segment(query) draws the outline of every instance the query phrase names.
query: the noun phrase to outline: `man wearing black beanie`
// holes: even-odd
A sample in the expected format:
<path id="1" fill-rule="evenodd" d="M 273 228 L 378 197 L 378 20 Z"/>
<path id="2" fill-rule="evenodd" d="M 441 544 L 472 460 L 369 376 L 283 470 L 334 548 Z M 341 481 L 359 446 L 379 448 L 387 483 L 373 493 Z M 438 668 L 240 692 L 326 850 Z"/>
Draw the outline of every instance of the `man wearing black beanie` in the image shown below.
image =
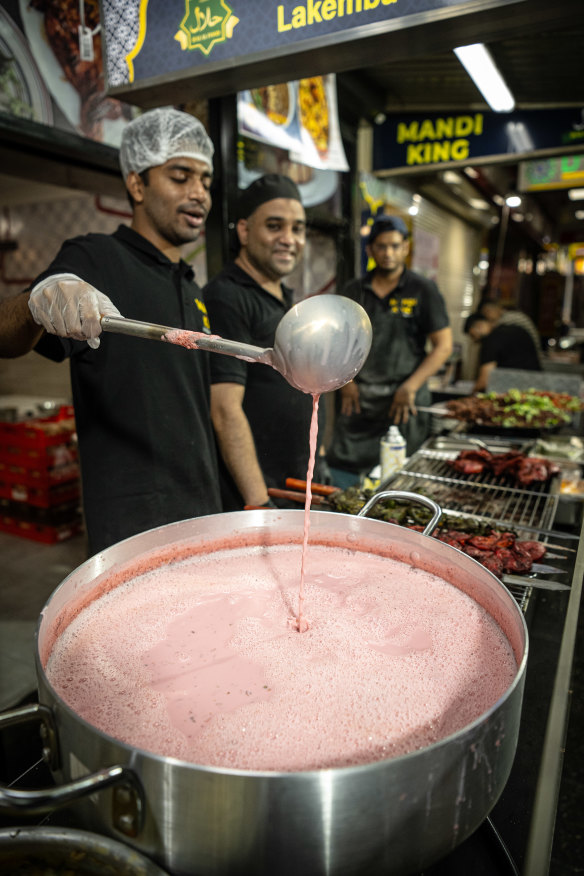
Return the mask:
<path id="1" fill-rule="evenodd" d="M 312 407 L 311 396 L 294 389 L 276 370 L 231 357 L 214 356 L 211 362 L 211 414 L 222 459 L 221 486 L 224 510 L 239 510 L 245 505 L 270 505 L 267 487 L 282 487 L 286 477 L 305 478 L 308 460 L 309 430 Z M 279 174 L 268 174 L 256 180 L 241 194 L 237 204 L 236 230 L 240 246 L 238 256 L 205 286 L 204 296 L 213 332 L 227 338 L 262 347 L 272 347 L 278 322 L 293 303 L 291 290 L 282 282 L 299 263 L 305 246 L 306 222 L 299 190 L 292 180 Z"/>

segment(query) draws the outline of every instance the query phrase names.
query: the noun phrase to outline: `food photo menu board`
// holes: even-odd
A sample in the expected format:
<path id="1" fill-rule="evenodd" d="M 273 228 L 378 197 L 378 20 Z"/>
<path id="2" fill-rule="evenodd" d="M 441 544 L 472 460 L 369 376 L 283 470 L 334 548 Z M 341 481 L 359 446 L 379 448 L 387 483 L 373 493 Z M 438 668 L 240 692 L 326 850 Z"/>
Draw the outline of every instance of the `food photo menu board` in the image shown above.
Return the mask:
<path id="1" fill-rule="evenodd" d="M 240 188 L 244 188 L 263 173 L 276 172 L 286 174 L 299 185 L 303 203 L 307 207 L 326 204 L 333 215 L 337 215 L 339 205 L 332 202 L 338 191 L 339 172 L 349 171 L 340 134 L 336 93 L 336 79 L 333 73 L 300 80 L 253 88 L 238 93 L 237 108 L 239 141 L 238 154 L 238 181 Z"/>
<path id="2" fill-rule="evenodd" d="M 3 0 L 0 10 L 0 111 L 27 120 L 65 130 L 114 147 L 119 146 L 124 125 L 138 112 L 135 108 L 106 94 L 102 47 L 99 0 Z"/>

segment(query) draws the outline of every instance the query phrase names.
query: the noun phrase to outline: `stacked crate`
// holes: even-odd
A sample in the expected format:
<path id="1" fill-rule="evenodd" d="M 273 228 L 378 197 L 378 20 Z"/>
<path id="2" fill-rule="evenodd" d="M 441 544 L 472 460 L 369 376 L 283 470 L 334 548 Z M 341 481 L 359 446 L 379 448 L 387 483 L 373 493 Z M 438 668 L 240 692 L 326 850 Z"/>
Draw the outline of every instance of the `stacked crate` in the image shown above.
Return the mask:
<path id="1" fill-rule="evenodd" d="M 48 544 L 60 542 L 81 531 L 82 521 L 80 506 L 81 488 L 73 407 L 63 405 L 55 415 L 13 423 L 0 422 L 0 530 Z"/>

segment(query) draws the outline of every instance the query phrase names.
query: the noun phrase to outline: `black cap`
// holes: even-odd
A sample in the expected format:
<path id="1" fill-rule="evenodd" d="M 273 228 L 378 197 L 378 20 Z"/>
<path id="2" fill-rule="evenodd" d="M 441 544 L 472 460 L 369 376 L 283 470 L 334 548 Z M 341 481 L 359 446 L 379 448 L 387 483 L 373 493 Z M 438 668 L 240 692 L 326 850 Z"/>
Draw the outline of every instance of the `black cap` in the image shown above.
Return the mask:
<path id="1" fill-rule="evenodd" d="M 300 192 L 297 186 L 289 177 L 278 174 L 266 174 L 253 182 L 240 194 L 237 205 L 236 221 L 240 219 L 246 219 L 262 204 L 273 199 L 282 198 L 296 200 L 302 203 Z"/>
<path id="2" fill-rule="evenodd" d="M 396 231 L 402 234 L 405 240 L 409 235 L 409 231 L 406 224 L 402 218 L 396 215 L 384 214 L 375 217 L 367 242 L 371 244 L 379 234 L 391 231 Z"/>

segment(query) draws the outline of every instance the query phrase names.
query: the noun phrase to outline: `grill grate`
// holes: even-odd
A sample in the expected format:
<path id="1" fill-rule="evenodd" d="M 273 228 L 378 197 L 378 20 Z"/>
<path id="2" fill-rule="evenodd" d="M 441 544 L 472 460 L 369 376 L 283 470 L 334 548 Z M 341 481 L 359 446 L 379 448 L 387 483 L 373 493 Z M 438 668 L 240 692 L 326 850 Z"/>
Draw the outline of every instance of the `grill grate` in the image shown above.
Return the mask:
<path id="1" fill-rule="evenodd" d="M 529 603 L 533 593 L 533 588 L 528 586 L 522 587 L 523 586 L 505 584 L 505 585 L 518 604 L 521 611 L 525 614 L 527 610 Z"/>
<path id="2" fill-rule="evenodd" d="M 506 478 L 494 476 L 488 472 L 462 477 L 454 475 L 455 471 L 449 463 L 458 456 L 458 450 L 446 451 L 433 450 L 424 446 L 413 455 L 404 467 L 393 475 L 390 481 L 384 488 L 420 492 L 433 498 L 441 507 L 444 512 L 486 521 L 498 526 L 508 526 L 516 532 L 519 538 L 547 540 L 550 534 L 554 536 L 552 542 L 562 541 L 563 533 L 550 533 L 559 501 L 559 482 L 556 478 L 545 484 L 536 484 L 529 489 L 514 487 Z M 534 591 L 533 587 L 514 584 L 506 584 L 525 615 Z"/>
<path id="3" fill-rule="evenodd" d="M 429 495 L 447 512 L 467 514 L 496 520 L 518 529 L 528 527 L 537 531 L 551 528 L 558 504 L 559 494 L 557 479 L 552 479 L 550 492 L 546 491 L 546 484 L 537 484 L 528 489 L 514 487 L 504 477 L 495 477 L 488 473 L 470 475 L 463 478 L 453 476 L 453 468 L 448 464 L 458 456 L 457 452 L 435 451 L 421 448 L 410 459 L 406 466 L 393 476 L 387 488 L 422 492 Z"/>

